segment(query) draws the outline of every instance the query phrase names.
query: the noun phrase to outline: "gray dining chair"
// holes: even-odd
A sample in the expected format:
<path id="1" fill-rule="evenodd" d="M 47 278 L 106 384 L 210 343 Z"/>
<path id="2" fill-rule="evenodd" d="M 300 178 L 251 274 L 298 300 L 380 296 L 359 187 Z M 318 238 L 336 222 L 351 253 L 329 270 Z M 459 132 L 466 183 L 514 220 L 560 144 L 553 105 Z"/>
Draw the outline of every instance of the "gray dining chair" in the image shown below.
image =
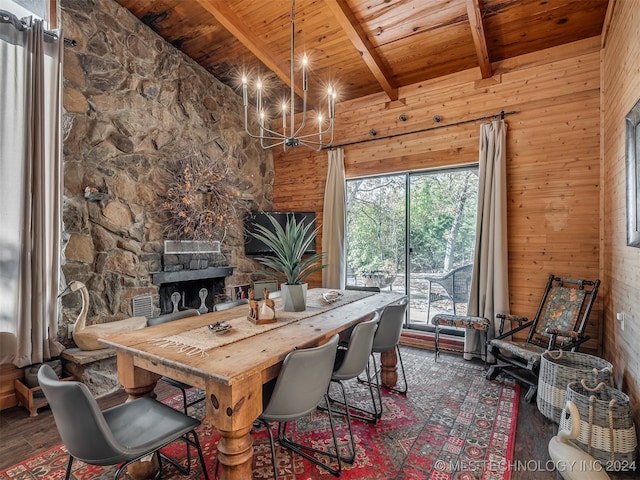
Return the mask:
<path id="1" fill-rule="evenodd" d="M 205 479 L 209 480 L 202 451 L 195 428 L 201 425 L 199 421 L 153 399 L 145 397 L 101 411 L 96 401 L 86 386 L 78 381 L 61 381 L 48 365 L 43 365 L 38 372 L 38 380 L 52 411 L 58 431 L 69 454 L 69 461 L 67 466 L 65 480 L 69 480 L 73 461 L 77 459 L 90 465 L 107 466 L 119 464 L 113 479 L 117 480 L 128 465 L 179 439 L 184 440 L 197 449 Z M 187 445 L 187 457 L 186 468 L 159 452 L 160 468 L 157 478 L 161 476 L 163 459 L 173 464 L 184 475 L 190 474 L 190 449 Z"/>
<path id="2" fill-rule="evenodd" d="M 221 311 L 225 310 L 241 305 L 249 304 L 249 300 L 245 298 L 244 299 L 240 299 L 233 301 L 215 304 L 213 307 L 213 311 Z"/>
<path id="3" fill-rule="evenodd" d="M 183 382 L 168 377 L 164 376 L 159 380 L 180 390 L 182 395 L 183 409 L 184 413 L 188 415 L 188 407 L 192 406 L 205 400 L 205 394 L 202 393 L 192 400 L 188 400 L 187 390 L 193 388 L 192 386 Z M 195 309 L 188 309 L 186 310 L 161 315 L 157 317 L 150 318 L 146 321 L 148 326 L 153 326 L 168 323 L 177 320 L 194 316 L 199 315 L 199 311 Z"/>
<path id="4" fill-rule="evenodd" d="M 339 337 L 336 333 L 327 343 L 318 347 L 296 350 L 286 356 L 276 381 L 265 385 L 263 396 L 264 409 L 257 421 L 266 427 L 269 436 L 274 474 L 274 478 L 277 480 L 277 463 L 271 422 L 278 422 L 278 440 L 281 446 L 300 455 L 336 476 L 340 475 L 342 467 L 334 425 L 332 411 L 328 411 L 335 454 L 294 442 L 285 435 L 288 422 L 303 417 L 315 409 L 323 399 L 328 403 L 327 393 L 333 371 Z M 337 468 L 332 467 L 307 452 L 311 452 L 337 459 Z"/>
<path id="5" fill-rule="evenodd" d="M 337 384 L 340 388 L 342 399 L 334 399 L 329 395 L 330 404 L 326 408 L 320 407 L 323 411 L 330 407 L 333 413 L 344 414 L 347 418 L 351 447 L 349 456 L 340 458 L 345 462 L 354 463 L 356 454 L 354 437 L 352 432 L 351 415 L 350 408 L 362 412 L 362 409 L 349 405 L 348 399 L 343 382 L 349 380 L 357 378 L 363 371 L 367 371 L 367 377 L 370 378 L 369 369 L 369 359 L 380 314 L 376 311 L 370 320 L 357 324 L 352 331 L 347 347 L 338 346 L 331 382 Z M 374 390 L 371 382 L 369 382 L 369 389 L 372 402 L 375 404 Z M 377 418 L 369 419 L 356 414 L 355 418 L 364 418 L 372 423 L 376 422 Z M 344 410 L 334 410 L 333 404 L 343 405 Z"/>
<path id="6" fill-rule="evenodd" d="M 405 318 L 406 309 L 408 305 L 406 296 L 396 303 L 386 306 L 381 314 L 377 329 L 374 338 L 370 356 L 374 367 L 373 373 L 369 378 L 365 380 L 358 378 L 361 383 L 371 385 L 374 379 L 374 384 L 378 391 L 378 398 L 381 399 L 381 382 L 379 378 L 382 368 L 377 366 L 376 355 L 394 349 L 396 350 L 398 360 L 403 380 L 403 388 L 385 386 L 386 389 L 402 394 L 406 394 L 408 390 L 408 385 L 405 371 L 399 346 L 399 342 Z M 379 420 L 382 416 L 382 404 L 376 405 L 375 400 L 373 403 L 373 411 L 364 411 L 368 414 Z"/>

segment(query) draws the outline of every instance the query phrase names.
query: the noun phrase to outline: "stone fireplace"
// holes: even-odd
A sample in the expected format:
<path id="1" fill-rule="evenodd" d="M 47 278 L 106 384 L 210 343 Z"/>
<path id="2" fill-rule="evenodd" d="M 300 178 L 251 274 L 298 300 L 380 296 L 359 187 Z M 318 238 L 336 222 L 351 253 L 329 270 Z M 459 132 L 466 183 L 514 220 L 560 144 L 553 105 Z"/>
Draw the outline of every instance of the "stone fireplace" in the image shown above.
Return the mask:
<path id="1" fill-rule="evenodd" d="M 167 197 L 176 163 L 188 159 L 199 158 L 206 164 L 221 164 L 219 171 L 224 171 L 223 182 L 233 185 L 251 210 L 269 210 L 273 200 L 273 153 L 261 149 L 258 143 L 249 141 L 244 133 L 241 97 L 192 60 L 166 42 L 115 1 L 107 0 L 102 2 L 61 2 L 61 23 L 67 35 L 78 41 L 76 48 L 65 48 L 63 136 L 64 161 L 63 250 L 62 272 L 65 281 L 78 280 L 87 285 L 90 296 L 87 324 L 113 322 L 134 316 L 134 301 L 142 297 L 155 315 L 172 311 L 171 295 L 180 293 L 179 308 L 201 308 L 200 290 L 207 289 L 205 306 L 209 311 L 226 285 L 250 284 L 255 267 L 252 260 L 245 256 L 242 230 L 232 225 L 219 238 L 221 253 L 196 253 L 189 258 L 181 253 L 167 254 L 164 250 L 165 239 L 179 236 L 167 230 Z M 76 320 L 80 300 L 75 295 L 63 298 L 58 337 L 67 347 L 75 346 L 66 327 Z M 234 214 L 229 214 L 224 226 L 234 224 Z M 186 232 L 182 237 L 197 237 Z"/>

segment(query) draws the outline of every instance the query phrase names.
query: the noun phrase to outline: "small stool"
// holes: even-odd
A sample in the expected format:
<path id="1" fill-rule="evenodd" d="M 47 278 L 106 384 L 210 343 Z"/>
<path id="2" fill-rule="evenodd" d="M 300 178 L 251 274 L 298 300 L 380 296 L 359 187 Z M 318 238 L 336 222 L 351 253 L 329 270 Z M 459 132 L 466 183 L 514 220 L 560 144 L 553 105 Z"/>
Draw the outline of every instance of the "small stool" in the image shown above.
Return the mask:
<path id="1" fill-rule="evenodd" d="M 483 352 L 485 364 L 487 360 L 487 334 L 490 324 L 489 320 L 483 317 L 468 316 L 444 314 L 438 314 L 433 317 L 431 322 L 435 327 L 435 356 L 436 362 L 441 350 L 444 351 L 457 352 L 457 350 L 440 346 L 439 339 L 440 328 L 443 326 L 454 327 L 477 330 L 483 334 Z M 463 353 L 473 353 L 463 351 Z"/>

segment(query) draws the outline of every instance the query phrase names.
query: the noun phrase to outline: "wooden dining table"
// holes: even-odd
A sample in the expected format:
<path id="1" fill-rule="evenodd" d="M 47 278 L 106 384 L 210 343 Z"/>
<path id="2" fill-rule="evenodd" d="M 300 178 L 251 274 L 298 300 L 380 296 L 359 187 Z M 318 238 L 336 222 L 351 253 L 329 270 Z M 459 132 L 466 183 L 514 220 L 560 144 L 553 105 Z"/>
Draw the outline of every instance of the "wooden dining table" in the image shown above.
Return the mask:
<path id="1" fill-rule="evenodd" d="M 253 442 L 250 434 L 254 422 L 262 412 L 262 385 L 277 376 L 285 356 L 293 350 L 321 345 L 337 333 L 345 337 L 354 325 L 371 317 L 374 312 L 401 299 L 405 295 L 395 292 L 376 293 L 345 290 L 335 303 L 326 302 L 323 297 L 324 289 L 310 289 L 305 312 L 282 312 L 276 298 L 276 323 L 257 326 L 247 318 L 250 306 L 244 305 L 223 311 L 209 313 L 108 337 L 100 342 L 117 350 L 118 377 L 130 399 L 153 395 L 156 383 L 161 376 L 166 376 L 199 388 L 206 392 L 206 417 L 220 434 L 217 452 L 220 468 L 220 479 L 249 480 L 252 474 Z M 383 360 L 387 383 L 395 381 L 395 349 L 387 359 Z M 232 327 L 224 333 L 212 333 L 207 326 L 220 322 L 228 323 Z"/>

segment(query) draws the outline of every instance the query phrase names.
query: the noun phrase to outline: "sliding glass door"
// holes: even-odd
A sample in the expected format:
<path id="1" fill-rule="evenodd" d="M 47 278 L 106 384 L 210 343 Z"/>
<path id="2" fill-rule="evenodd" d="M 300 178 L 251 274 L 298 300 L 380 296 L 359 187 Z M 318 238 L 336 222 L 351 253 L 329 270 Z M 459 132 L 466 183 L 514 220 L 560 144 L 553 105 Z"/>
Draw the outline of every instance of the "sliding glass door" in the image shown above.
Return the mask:
<path id="1" fill-rule="evenodd" d="M 478 175 L 476 168 L 463 168 L 452 170 L 442 170 L 409 175 L 408 193 L 409 253 L 408 292 L 410 299 L 409 315 L 407 321 L 409 328 L 429 329 L 431 318 L 438 313 L 466 314 L 475 244 Z"/>
<path id="2" fill-rule="evenodd" d="M 461 168 L 356 179 L 347 181 L 347 285 L 376 287 L 404 291 L 409 295 L 410 301 L 406 324 L 408 328 L 429 329 L 430 320 L 436 312 L 464 314 L 467 306 L 472 262 L 474 257 L 478 178 L 476 166 Z"/>
<path id="3" fill-rule="evenodd" d="M 378 287 L 383 289 L 405 290 L 406 250 L 406 182 L 404 174 L 353 180 L 347 182 L 347 285 Z"/>

